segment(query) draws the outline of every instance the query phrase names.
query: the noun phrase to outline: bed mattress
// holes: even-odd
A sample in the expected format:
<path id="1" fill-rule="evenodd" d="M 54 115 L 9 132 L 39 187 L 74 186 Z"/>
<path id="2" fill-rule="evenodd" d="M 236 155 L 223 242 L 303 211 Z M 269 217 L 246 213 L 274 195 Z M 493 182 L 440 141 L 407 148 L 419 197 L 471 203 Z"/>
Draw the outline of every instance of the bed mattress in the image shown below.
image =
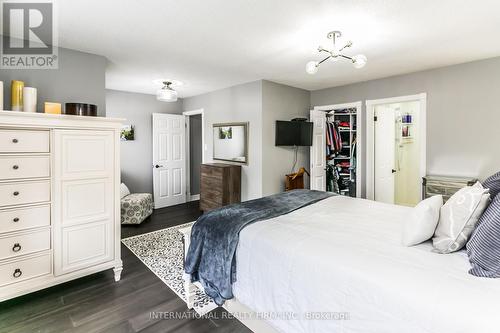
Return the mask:
<path id="1" fill-rule="evenodd" d="M 286 215 L 253 224 L 242 230 L 236 256 L 237 264 L 237 280 L 232 287 L 235 297 L 278 331 L 285 332 L 416 332 L 455 332 L 496 332 L 500 326 L 500 281 L 475 277 L 468 274 L 469 264 L 464 252 L 443 255 L 431 252 L 432 247 L 429 242 L 411 248 L 401 245 L 402 223 L 409 215 L 411 208 L 340 196 L 329 198 Z"/>

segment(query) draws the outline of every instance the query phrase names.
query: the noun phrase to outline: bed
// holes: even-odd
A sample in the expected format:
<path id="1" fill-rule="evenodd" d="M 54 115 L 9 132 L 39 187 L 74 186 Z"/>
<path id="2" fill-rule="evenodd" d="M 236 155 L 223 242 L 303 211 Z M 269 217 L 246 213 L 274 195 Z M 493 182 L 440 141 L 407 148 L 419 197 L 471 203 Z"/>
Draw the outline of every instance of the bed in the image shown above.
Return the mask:
<path id="1" fill-rule="evenodd" d="M 245 313 L 243 322 L 255 331 L 300 332 L 436 332 L 496 332 L 500 326 L 498 307 L 500 303 L 500 283 L 494 279 L 477 278 L 468 274 L 469 264 L 466 254 L 462 252 L 445 255 L 433 253 L 431 243 L 426 243 L 413 247 L 401 246 L 401 225 L 412 208 L 341 196 L 334 196 L 281 216 L 249 225 L 241 231 L 236 253 L 237 279 L 233 286 L 234 299 L 225 303 L 230 312 L 250 311 L 258 320 Z M 188 296 L 193 285 L 186 279 L 186 292 Z"/>

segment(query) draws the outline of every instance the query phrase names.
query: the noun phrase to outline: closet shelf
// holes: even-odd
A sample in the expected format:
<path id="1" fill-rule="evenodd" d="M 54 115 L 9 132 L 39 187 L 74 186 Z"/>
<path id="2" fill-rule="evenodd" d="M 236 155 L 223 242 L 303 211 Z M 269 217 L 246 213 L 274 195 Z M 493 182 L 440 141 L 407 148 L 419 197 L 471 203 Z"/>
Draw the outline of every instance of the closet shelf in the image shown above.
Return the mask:
<path id="1" fill-rule="evenodd" d="M 339 194 L 353 197 L 357 196 L 359 189 L 359 184 L 356 184 L 357 177 L 356 172 L 359 154 L 357 142 L 358 136 L 357 130 L 360 125 L 358 115 L 360 110 L 355 107 L 347 108 L 333 108 L 328 111 L 326 120 L 327 124 L 327 150 L 327 163 L 329 167 L 326 169 L 328 179 L 338 182 L 338 188 L 331 183 L 327 182 L 326 187 L 326 191 L 337 191 Z M 334 143 L 340 150 L 333 148 Z M 336 131 L 336 134 L 331 132 L 332 130 Z M 340 124 L 345 125 L 349 126 L 340 126 Z M 352 154 L 357 157 L 355 159 Z"/>
<path id="2" fill-rule="evenodd" d="M 327 114 L 330 116 L 334 115 L 332 116 L 342 116 L 346 115 L 344 116 L 351 115 L 358 115 L 355 113 L 349 113 L 334 112 Z"/>

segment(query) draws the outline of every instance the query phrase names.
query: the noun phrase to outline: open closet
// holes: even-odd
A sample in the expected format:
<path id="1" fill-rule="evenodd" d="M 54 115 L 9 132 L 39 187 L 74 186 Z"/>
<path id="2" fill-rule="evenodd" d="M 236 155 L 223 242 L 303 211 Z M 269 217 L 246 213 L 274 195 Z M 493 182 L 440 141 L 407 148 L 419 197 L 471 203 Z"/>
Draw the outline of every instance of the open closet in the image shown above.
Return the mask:
<path id="1" fill-rule="evenodd" d="M 311 120 L 314 124 L 313 135 L 313 144 L 310 151 L 311 171 L 311 189 L 333 192 L 342 195 L 357 197 L 361 197 L 361 146 L 361 134 L 360 127 L 362 123 L 361 114 L 361 102 L 315 107 L 311 112 Z"/>

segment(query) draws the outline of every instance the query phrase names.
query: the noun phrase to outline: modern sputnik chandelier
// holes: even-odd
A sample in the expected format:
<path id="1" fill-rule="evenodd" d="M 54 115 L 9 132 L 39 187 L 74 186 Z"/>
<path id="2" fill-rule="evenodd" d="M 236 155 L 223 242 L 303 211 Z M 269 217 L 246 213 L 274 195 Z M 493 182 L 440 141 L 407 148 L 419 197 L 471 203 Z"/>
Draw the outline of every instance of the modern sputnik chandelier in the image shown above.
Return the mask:
<path id="1" fill-rule="evenodd" d="M 351 57 L 344 54 L 343 53 L 344 50 L 351 47 L 353 44 L 351 40 L 347 41 L 344 45 L 340 47 L 337 45 L 337 41 L 343 34 L 339 31 L 332 31 L 327 34 L 327 38 L 332 40 L 333 44 L 333 49 L 331 50 L 326 49 L 321 46 L 318 47 L 318 53 L 327 53 L 328 55 L 323 59 L 319 61 L 309 61 L 306 65 L 306 72 L 310 74 L 316 74 L 320 65 L 329 59 L 333 61 L 337 61 L 342 58 L 343 59 L 351 61 L 354 67 L 358 69 L 362 68 L 366 65 L 367 61 L 367 57 L 361 54 Z"/>

